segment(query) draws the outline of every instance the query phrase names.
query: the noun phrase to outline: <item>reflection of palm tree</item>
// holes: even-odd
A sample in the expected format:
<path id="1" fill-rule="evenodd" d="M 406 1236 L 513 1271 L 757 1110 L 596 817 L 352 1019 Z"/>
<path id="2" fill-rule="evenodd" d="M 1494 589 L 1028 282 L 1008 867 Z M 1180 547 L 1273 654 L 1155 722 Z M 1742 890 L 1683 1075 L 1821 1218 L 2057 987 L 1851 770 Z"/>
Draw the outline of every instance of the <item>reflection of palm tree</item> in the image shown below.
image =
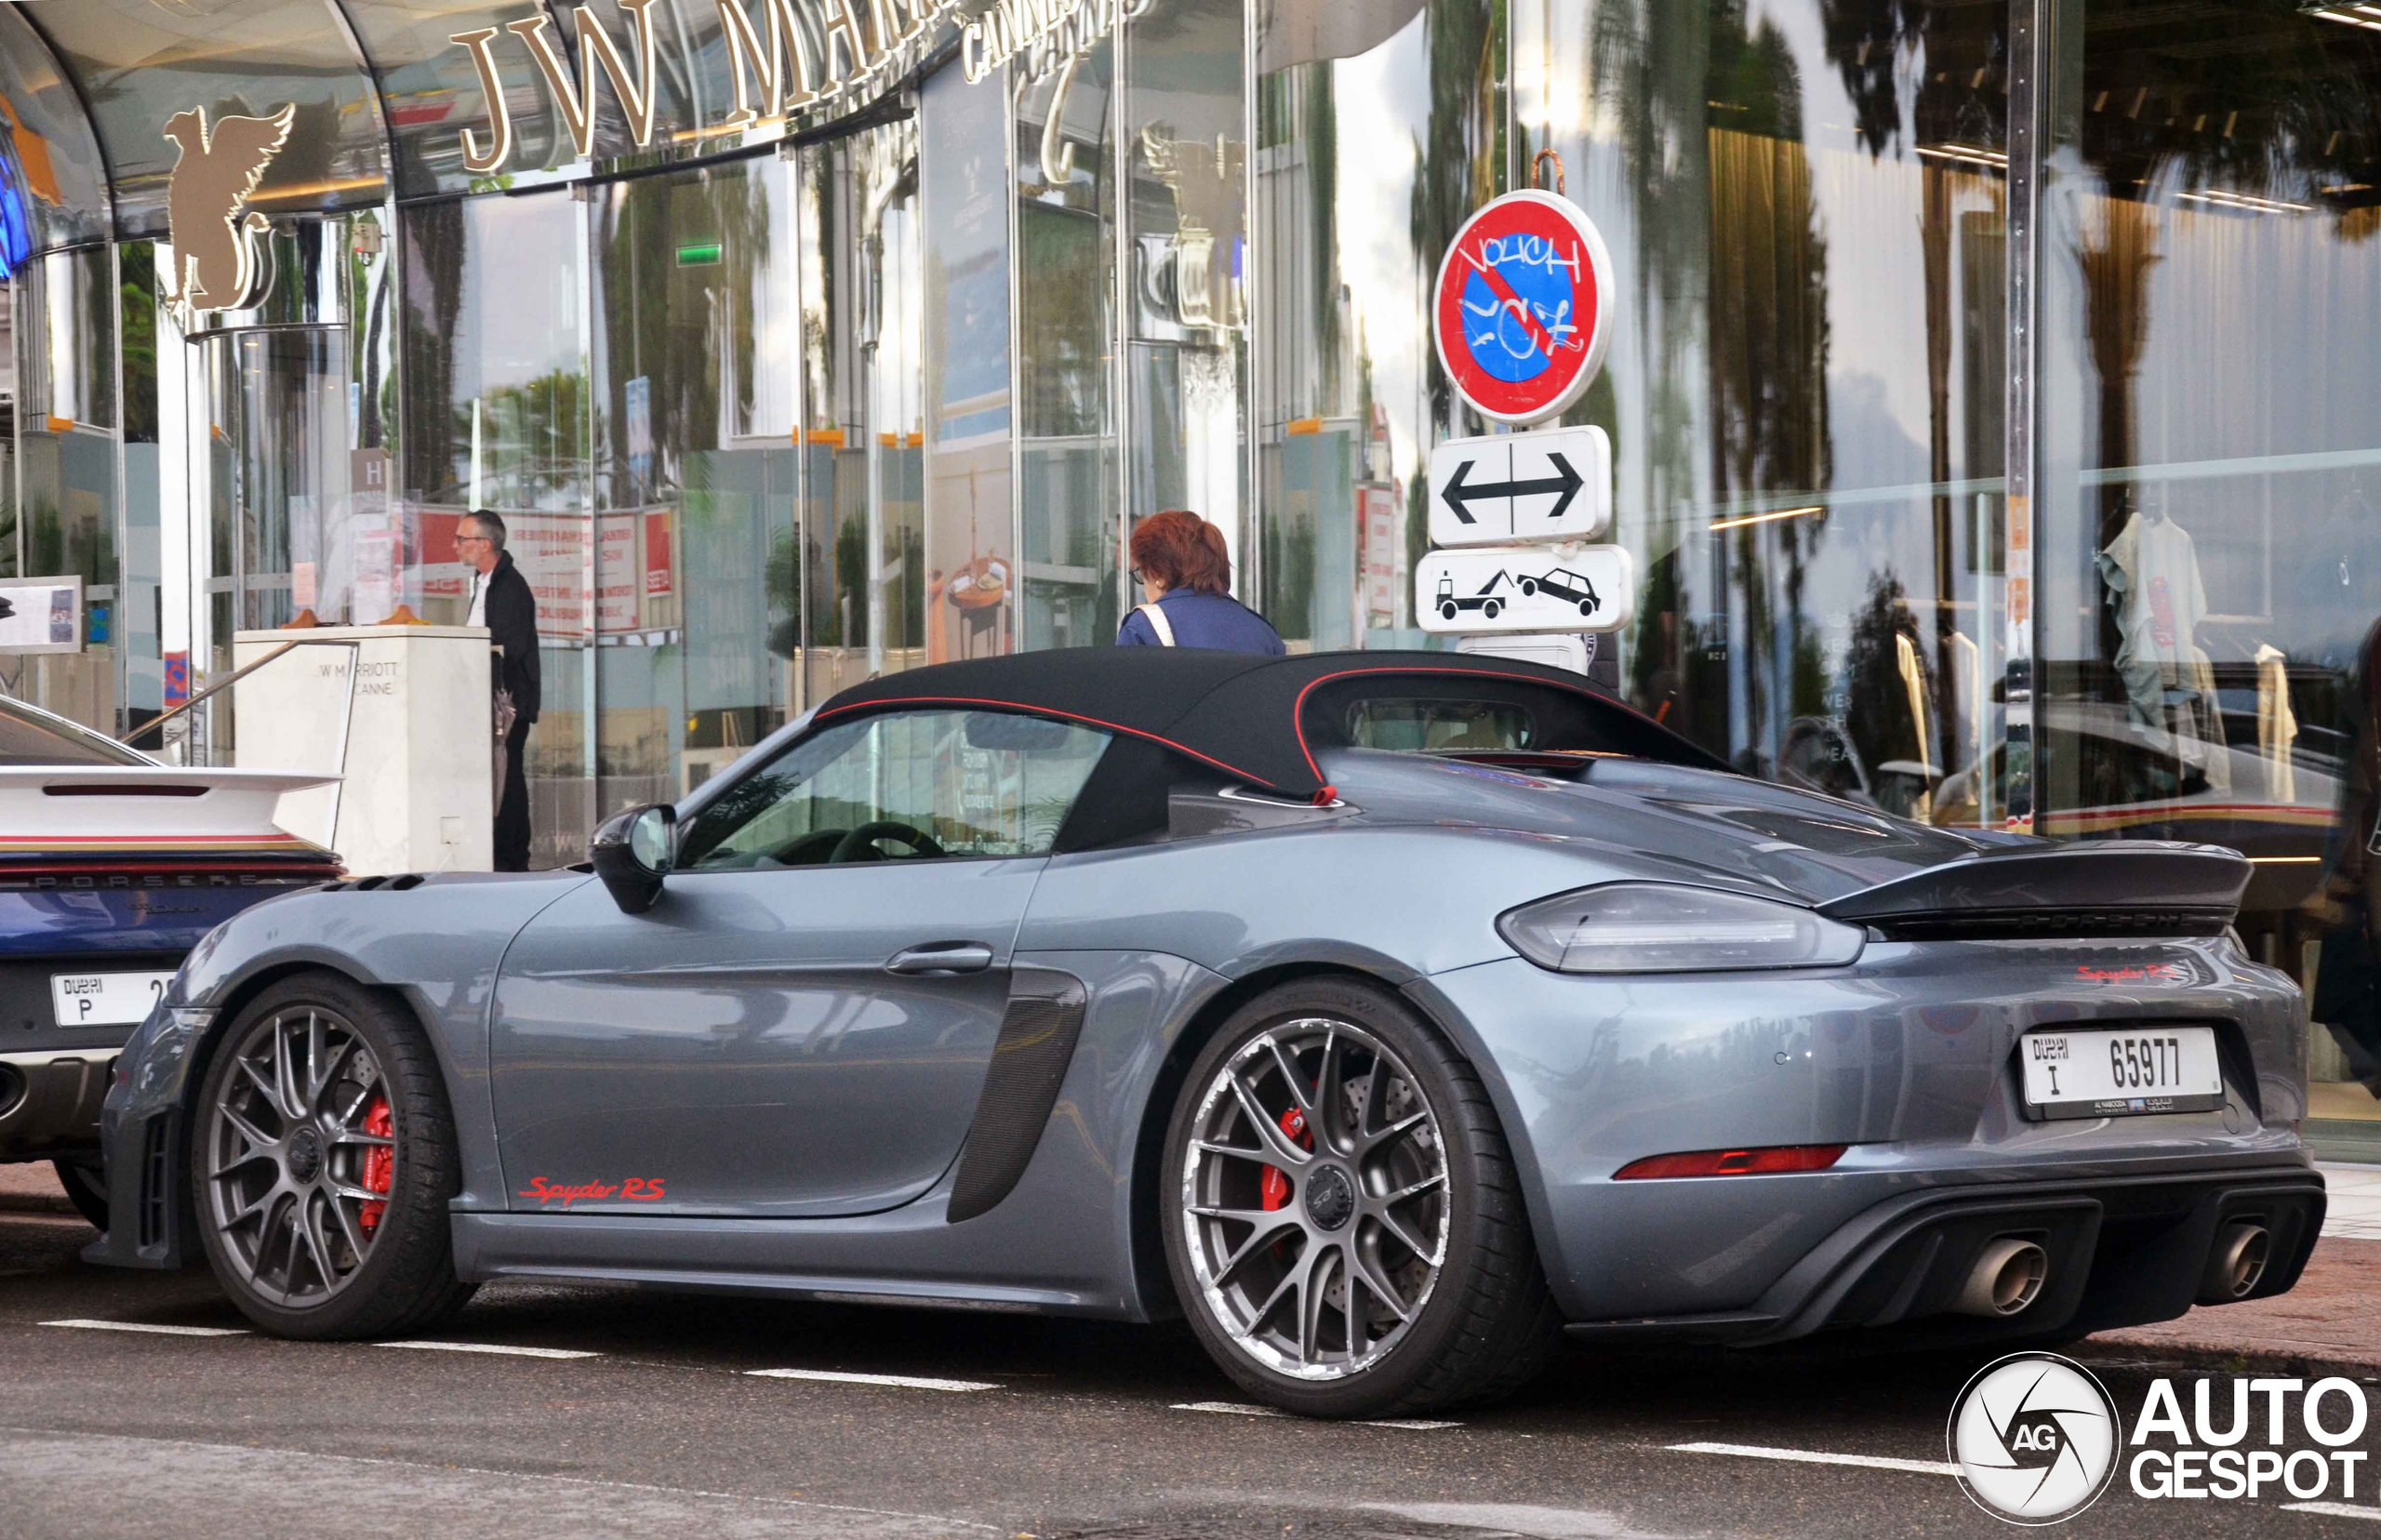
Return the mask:
<path id="1" fill-rule="evenodd" d="M 466 235 L 463 202 L 452 199 L 409 209 L 404 224 L 409 301 L 406 312 L 406 372 L 412 400 L 453 404 L 457 362 L 454 343 L 461 312 Z M 404 485 L 418 488 L 433 501 L 457 485 L 455 426 L 445 413 L 422 413 L 405 435 Z"/>
<path id="2" fill-rule="evenodd" d="M 2111 198 L 2100 202 L 2097 227 L 2088 232 L 2077 255 L 2083 280 L 2091 356 L 2102 389 L 2097 464 L 2121 466 L 2133 462 L 2133 381 L 2147 343 L 2148 273 L 2156 262 L 2158 209 L 2152 205 L 2135 199 Z M 2112 526 L 2100 528 L 2095 549 L 2107 545 L 2117 532 Z"/>
<path id="3" fill-rule="evenodd" d="M 1409 205 L 1410 248 L 1418 263 L 1436 264 L 1466 218 L 1502 189 L 1502 124 L 1494 89 L 1503 43 L 1502 7 L 1482 6 L 1474 0 L 1432 0 L 1427 15 L 1430 106 L 1423 142 L 1419 145 Z M 1431 350 L 1425 350 L 1431 420 L 1448 424 L 1455 410 L 1453 392 Z M 1428 275 L 1423 273 L 1418 291 L 1428 292 Z"/>
<path id="4" fill-rule="evenodd" d="M 1709 28 L 1697 10 L 1663 0 L 1603 0 L 1594 7 L 1590 50 L 1591 89 L 1616 128 L 1642 278 L 1631 295 L 1636 313 L 1628 332 L 1644 358 L 1647 441 L 1642 450 L 1647 506 L 1666 509 L 1696 496 L 1696 346 L 1702 331 L 1696 322 L 1708 299 L 1710 236 L 1708 152 Z"/>
<path id="5" fill-rule="evenodd" d="M 1902 83 L 1908 77 L 1919 82 L 1910 117 L 1918 142 L 1990 149 L 2006 143 L 2005 26 L 1997 20 L 1986 24 L 1924 0 L 1821 0 L 1828 55 L 1835 62 L 1852 104 L 1857 141 L 1876 158 L 1894 149 L 1903 134 Z M 1936 721 L 1942 739 L 1937 754 L 1942 763 L 1956 763 L 1958 735 L 1953 682 L 1956 670 L 1944 665 L 1956 618 L 1948 602 L 1953 591 L 1953 507 L 1946 485 L 1950 479 L 1949 380 L 1952 331 L 1950 262 L 1952 169 L 1931 160 L 1921 165 L 1922 207 L 1920 221 L 1929 402 L 1929 445 L 1935 549 Z M 1989 473 L 1986 467 L 1970 467 L 1970 476 Z"/>
<path id="6" fill-rule="evenodd" d="M 1831 480 L 1826 373 L 1828 348 L 1826 242 L 1820 231 L 1802 133 L 1799 76 L 1785 39 L 1768 21 L 1748 29 L 1742 0 L 1716 0 L 1711 20 L 1709 100 L 1724 105 L 1731 121 L 1709 130 L 1711 223 L 1709 354 L 1714 491 L 1723 499 L 1823 490 Z M 1733 569 L 1742 591 L 1744 668 L 1770 686 L 1747 693 L 1747 751 L 1756 753 L 1767 737 L 1776 697 L 1791 687 L 1784 664 L 1802 649 L 1806 559 L 1826 527 L 1821 518 L 1800 518 L 1733 530 Z M 1761 557 L 1765 543 L 1775 548 L 1784 571 L 1773 576 Z M 1814 703 L 1788 701 L 1788 712 Z"/>

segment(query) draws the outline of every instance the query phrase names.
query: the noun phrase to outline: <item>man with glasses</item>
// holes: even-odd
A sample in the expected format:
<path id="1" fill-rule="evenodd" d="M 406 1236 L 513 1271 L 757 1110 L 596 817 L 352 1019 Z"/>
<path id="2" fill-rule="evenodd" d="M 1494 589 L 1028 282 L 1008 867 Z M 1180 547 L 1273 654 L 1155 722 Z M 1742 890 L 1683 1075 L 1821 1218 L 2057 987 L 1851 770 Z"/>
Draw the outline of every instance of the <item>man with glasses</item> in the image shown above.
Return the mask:
<path id="1" fill-rule="evenodd" d="M 524 763 L 526 737 L 540 710 L 540 680 L 534 596 L 505 547 L 506 530 L 502 519 L 493 512 L 472 511 L 459 520 L 455 543 L 459 558 L 472 570 L 468 625 L 487 627 L 502 653 L 498 682 L 498 718 L 501 722 L 508 700 L 513 716 L 505 735 L 505 769 L 493 830 L 494 869 L 500 871 L 528 870 L 531 830 Z"/>

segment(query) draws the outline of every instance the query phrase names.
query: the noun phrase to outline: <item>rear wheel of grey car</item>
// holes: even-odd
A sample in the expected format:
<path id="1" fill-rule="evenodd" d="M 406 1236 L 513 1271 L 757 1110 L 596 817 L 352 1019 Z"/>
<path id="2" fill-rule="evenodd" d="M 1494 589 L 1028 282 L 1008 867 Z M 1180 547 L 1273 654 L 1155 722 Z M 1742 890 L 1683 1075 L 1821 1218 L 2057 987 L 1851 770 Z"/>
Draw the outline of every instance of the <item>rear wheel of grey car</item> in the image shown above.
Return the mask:
<path id="1" fill-rule="evenodd" d="M 1561 1327 L 1538 1265 L 1513 1163 L 1485 1092 L 1472 1068 L 1394 994 L 1361 980 L 1331 978 L 1292 982 L 1249 1002 L 1226 1023 L 1192 1063 L 1173 1115 L 1162 1175 L 1167 1252 L 1176 1287 L 1203 1345 L 1229 1374 L 1254 1395 L 1284 1410 L 1317 1417 L 1382 1417 L 1494 1400 L 1522 1387 L 1543 1366 Z"/>
<path id="2" fill-rule="evenodd" d="M 194 1114 L 191 1169 L 203 1242 L 214 1273 L 241 1310 L 264 1329 L 284 1336 L 315 1339 L 358 1338 L 418 1330 L 459 1308 L 473 1290 L 455 1277 L 448 1204 L 460 1187 L 452 1116 L 431 1046 L 417 1021 L 400 1005 L 338 976 L 313 973 L 280 982 L 248 1004 L 219 1042 Z"/>

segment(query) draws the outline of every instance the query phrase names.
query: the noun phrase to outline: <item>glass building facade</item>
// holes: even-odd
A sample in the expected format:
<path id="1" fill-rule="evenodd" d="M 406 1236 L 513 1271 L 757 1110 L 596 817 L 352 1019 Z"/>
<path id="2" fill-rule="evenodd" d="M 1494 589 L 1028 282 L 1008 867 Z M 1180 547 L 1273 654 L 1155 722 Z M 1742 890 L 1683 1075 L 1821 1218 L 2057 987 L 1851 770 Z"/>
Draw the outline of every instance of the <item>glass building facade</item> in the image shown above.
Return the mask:
<path id="1" fill-rule="evenodd" d="M 2084 0 L 60 0 L 0 7 L 0 260 L 8 268 L 0 575 L 81 577 L 89 604 L 81 652 L 0 658 L 0 686 L 185 760 L 233 757 L 229 711 L 149 723 L 228 670 L 236 630 L 464 614 L 456 520 L 497 511 L 539 601 L 546 706 L 528 750 L 539 865 L 572 861 L 605 813 L 682 794 L 793 714 L 871 673 L 1018 649 L 1103 644 L 1136 597 L 1123 550 L 1135 518 L 1188 506 L 1226 531 L 1241 591 L 1298 648 L 1423 646 L 1411 595 L 1434 444 L 1488 430 L 1452 392 L 1430 344 L 1428 286 L 1460 221 L 1541 171 L 1593 217 L 1616 261 L 1621 320 L 1604 373 L 1566 420 L 1603 426 L 1615 445 L 1616 532 L 1641 574 L 1633 623 L 1598 640 L 1592 674 L 1743 769 L 1938 824 L 2224 843 L 2257 862 L 2240 929 L 2251 953 L 2298 976 L 2314 1003 L 2317 1131 L 2381 1154 L 2380 836 L 2381 392 L 2381 7 Z"/>

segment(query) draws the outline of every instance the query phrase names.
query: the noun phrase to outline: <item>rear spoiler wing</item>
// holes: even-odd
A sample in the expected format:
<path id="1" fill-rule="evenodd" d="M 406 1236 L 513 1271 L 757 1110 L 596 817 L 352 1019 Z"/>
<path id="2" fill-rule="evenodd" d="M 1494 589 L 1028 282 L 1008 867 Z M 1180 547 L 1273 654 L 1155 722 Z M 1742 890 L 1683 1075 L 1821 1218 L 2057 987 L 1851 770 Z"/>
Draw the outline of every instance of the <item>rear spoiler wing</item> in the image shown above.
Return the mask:
<path id="1" fill-rule="evenodd" d="M 2253 869 L 2241 854 L 2220 846 L 2153 841 L 2095 841 L 1984 853 L 1922 870 L 1820 904 L 1816 911 L 1831 919 L 1875 926 L 1895 939 L 1976 939 L 2220 935 L 2233 921 Z"/>

